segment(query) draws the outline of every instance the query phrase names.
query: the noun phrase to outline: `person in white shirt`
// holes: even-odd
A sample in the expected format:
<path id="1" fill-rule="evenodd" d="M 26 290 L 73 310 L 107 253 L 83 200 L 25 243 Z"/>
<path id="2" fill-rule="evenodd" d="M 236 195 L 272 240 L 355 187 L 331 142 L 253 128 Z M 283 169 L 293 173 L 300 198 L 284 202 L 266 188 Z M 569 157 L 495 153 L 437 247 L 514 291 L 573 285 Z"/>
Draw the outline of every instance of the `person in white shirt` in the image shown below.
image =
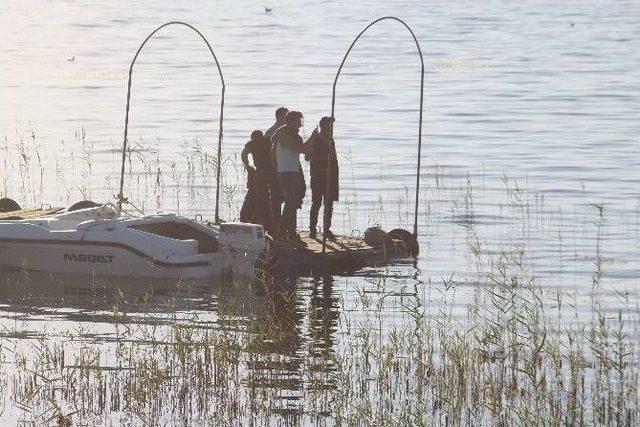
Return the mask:
<path id="1" fill-rule="evenodd" d="M 272 174 L 270 175 L 268 184 L 270 196 L 271 209 L 272 225 L 274 230 L 278 230 L 282 217 L 282 212 L 283 198 L 277 182 L 276 153 L 276 144 L 271 143 L 270 161 Z M 279 128 L 285 125 L 286 116 L 289 111 L 287 107 L 279 107 L 275 112 L 276 122 L 265 132 L 264 136 L 271 142 L 273 137 Z"/>
<path id="2" fill-rule="evenodd" d="M 297 226 L 297 210 L 301 205 L 304 197 L 305 187 L 300 161 L 300 154 L 305 153 L 310 144 L 304 144 L 302 138 L 299 134 L 299 130 L 302 126 L 303 115 L 298 111 L 288 111 L 285 124 L 278 129 L 272 139 L 275 145 L 278 182 L 281 193 L 284 200 L 284 207 L 280 229 L 279 238 L 286 239 L 300 239 L 296 232 Z"/>

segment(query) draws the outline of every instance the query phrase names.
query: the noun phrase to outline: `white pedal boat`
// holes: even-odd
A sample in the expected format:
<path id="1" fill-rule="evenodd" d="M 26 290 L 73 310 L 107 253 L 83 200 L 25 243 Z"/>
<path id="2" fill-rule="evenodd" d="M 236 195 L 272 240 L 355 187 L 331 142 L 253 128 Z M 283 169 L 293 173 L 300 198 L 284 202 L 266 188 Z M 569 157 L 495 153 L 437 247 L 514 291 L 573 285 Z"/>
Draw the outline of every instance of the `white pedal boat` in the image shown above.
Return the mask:
<path id="1" fill-rule="evenodd" d="M 107 204 L 97 207 L 62 213 L 51 217 L 8 221 L 0 221 L 0 269 L 22 269 L 55 273 L 67 273 L 154 278 L 199 279 L 223 275 L 250 276 L 255 274 L 256 261 L 265 247 L 264 231 L 261 225 L 241 223 L 225 223 L 218 225 L 209 225 L 172 214 L 148 215 L 132 219 L 122 218 L 114 205 Z"/>

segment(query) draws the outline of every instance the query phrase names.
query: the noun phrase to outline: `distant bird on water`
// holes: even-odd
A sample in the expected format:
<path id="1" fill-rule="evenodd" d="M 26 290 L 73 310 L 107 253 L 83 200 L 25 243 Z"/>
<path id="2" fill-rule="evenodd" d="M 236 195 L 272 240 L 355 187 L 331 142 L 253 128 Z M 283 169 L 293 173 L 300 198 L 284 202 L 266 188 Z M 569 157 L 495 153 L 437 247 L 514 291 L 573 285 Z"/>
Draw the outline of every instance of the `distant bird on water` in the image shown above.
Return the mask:
<path id="1" fill-rule="evenodd" d="M 67 59 L 68 62 L 75 62 L 75 56 L 72 57 Z"/>
<path id="2" fill-rule="evenodd" d="M 270 13 L 272 12 L 272 8 L 266 7 L 265 5 L 265 13 L 269 14 Z"/>

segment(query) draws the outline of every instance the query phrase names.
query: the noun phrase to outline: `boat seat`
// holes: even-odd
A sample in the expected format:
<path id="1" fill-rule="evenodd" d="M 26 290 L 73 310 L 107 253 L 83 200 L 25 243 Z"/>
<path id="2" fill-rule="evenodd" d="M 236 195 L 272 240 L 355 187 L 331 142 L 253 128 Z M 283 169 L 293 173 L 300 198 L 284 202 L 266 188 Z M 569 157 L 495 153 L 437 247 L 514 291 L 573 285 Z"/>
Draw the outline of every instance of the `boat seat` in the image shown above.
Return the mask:
<path id="1" fill-rule="evenodd" d="M 163 221 L 146 224 L 133 225 L 129 228 L 153 235 L 166 237 L 172 239 L 182 241 L 189 241 L 193 240 L 197 241 L 198 247 L 198 253 L 215 253 L 220 251 L 220 246 L 218 240 L 214 237 L 205 233 L 200 230 L 182 222 L 172 220 L 170 221 Z"/>
<path id="2" fill-rule="evenodd" d="M 91 230 L 87 232 L 87 236 L 91 235 L 91 238 L 98 238 L 103 235 L 109 240 L 135 248 L 140 251 L 154 257 L 163 258 L 169 255 L 194 255 L 198 253 L 198 242 L 193 239 L 176 239 L 168 237 L 144 232 L 127 227 L 118 227 L 115 231 L 97 230 Z"/>

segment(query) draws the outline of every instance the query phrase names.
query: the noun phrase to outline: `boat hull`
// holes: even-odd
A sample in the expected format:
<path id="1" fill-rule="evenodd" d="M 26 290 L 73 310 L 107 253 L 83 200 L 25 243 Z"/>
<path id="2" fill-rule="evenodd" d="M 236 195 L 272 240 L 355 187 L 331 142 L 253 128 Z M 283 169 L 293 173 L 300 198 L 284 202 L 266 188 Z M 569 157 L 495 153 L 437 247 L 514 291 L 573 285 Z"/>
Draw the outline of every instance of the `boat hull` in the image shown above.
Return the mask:
<path id="1" fill-rule="evenodd" d="M 199 279 L 217 276 L 254 276 L 255 264 L 265 245 L 263 230 L 260 225 L 240 223 L 227 223 L 220 225 L 205 224 L 171 214 L 149 215 L 137 218 L 122 218 L 116 209 L 107 204 L 101 206 L 63 213 L 52 217 L 0 222 L 0 268 L 17 269 L 67 274 L 84 274 L 104 276 L 122 276 L 146 278 Z"/>
<path id="2" fill-rule="evenodd" d="M 19 269 L 57 273 L 158 278 L 195 279 L 227 275 L 242 276 L 251 276 L 255 274 L 254 268 L 255 260 L 248 254 L 217 253 L 200 255 L 193 259 L 169 260 L 159 260 L 148 257 L 134 249 L 108 242 L 99 243 L 89 242 L 83 244 L 11 239 L 0 239 L 0 268 L 11 269 Z"/>

